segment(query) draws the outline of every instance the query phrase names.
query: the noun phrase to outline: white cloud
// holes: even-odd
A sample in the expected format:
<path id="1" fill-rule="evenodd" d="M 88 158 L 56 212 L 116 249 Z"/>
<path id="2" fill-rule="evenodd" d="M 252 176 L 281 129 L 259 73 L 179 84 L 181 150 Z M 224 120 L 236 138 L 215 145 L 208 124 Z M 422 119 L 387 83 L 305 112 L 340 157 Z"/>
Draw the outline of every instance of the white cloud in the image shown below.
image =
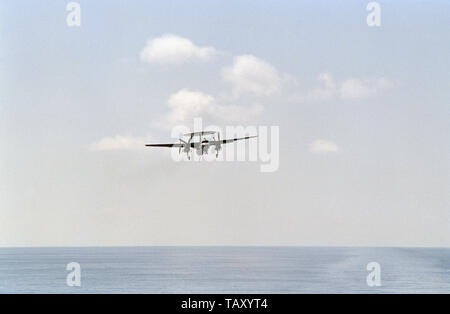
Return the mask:
<path id="1" fill-rule="evenodd" d="M 312 142 L 309 146 L 309 151 L 315 153 L 335 153 L 339 151 L 340 151 L 340 149 L 336 143 L 327 140 L 323 140 L 319 139 Z"/>
<path id="2" fill-rule="evenodd" d="M 389 79 L 382 77 L 378 78 L 366 79 L 351 78 L 343 81 L 340 87 L 339 94 L 342 99 L 361 99 L 370 97 L 378 93 L 383 90 L 395 87 L 397 84 Z"/>
<path id="3" fill-rule="evenodd" d="M 194 91 L 187 89 L 181 89 L 181 90 L 173 94 L 169 97 L 168 103 L 170 110 L 167 116 L 168 121 L 170 125 L 182 124 L 189 120 L 191 120 L 195 117 L 201 116 L 213 112 L 215 106 L 215 101 L 214 97 L 199 91 Z"/>
<path id="4" fill-rule="evenodd" d="M 357 99 L 366 98 L 370 96 L 376 92 L 376 86 L 367 81 L 365 82 L 359 79 L 351 78 L 353 79 L 348 79 L 342 82 L 339 90 L 339 94 L 342 99 Z"/>
<path id="5" fill-rule="evenodd" d="M 251 55 L 244 55 L 235 57 L 232 65 L 223 69 L 222 72 L 222 77 L 224 80 L 232 85 L 233 95 L 238 96 L 246 93 L 258 96 L 268 96 L 280 91 L 281 87 L 281 79 L 277 69 L 267 62 Z"/>
<path id="6" fill-rule="evenodd" d="M 191 61 L 208 61 L 218 52 L 212 47 L 201 47 L 197 46 L 189 39 L 170 34 L 164 34 L 162 36 L 149 40 L 144 48 L 140 51 L 140 59 L 145 62 L 150 63 L 173 64 L 179 64 Z"/>
<path id="7" fill-rule="evenodd" d="M 315 100 L 326 100 L 334 98 L 336 95 L 336 85 L 332 76 L 330 73 L 323 73 L 319 74 L 318 79 L 323 85 L 324 86 L 317 87 L 312 89 L 308 94 L 308 99 Z"/>
<path id="8" fill-rule="evenodd" d="M 199 91 L 190 90 L 185 88 L 171 95 L 168 100 L 168 106 L 170 110 L 166 115 L 165 118 L 159 121 L 158 125 L 164 128 L 170 128 L 176 125 L 182 125 L 191 124 L 194 118 L 199 117 L 211 120 L 211 122 L 244 122 L 250 118 L 259 114 L 263 109 L 262 105 L 256 104 L 250 106 L 228 105 L 222 105 L 217 103 L 216 99 L 212 96 Z"/>
<path id="9" fill-rule="evenodd" d="M 113 137 L 105 137 L 96 142 L 91 145 L 91 150 L 98 151 L 121 150 L 131 150 L 143 148 L 146 141 L 146 139 L 141 137 L 122 136 L 118 135 Z"/>
<path id="10" fill-rule="evenodd" d="M 318 79 L 321 83 L 321 86 L 312 89 L 306 93 L 305 99 L 317 101 L 335 99 L 351 100 L 354 99 L 364 99 L 370 97 L 383 90 L 393 87 L 396 84 L 385 78 L 374 78 L 370 79 L 352 78 L 345 79 L 341 82 L 336 82 L 331 74 L 327 72 L 319 74 Z"/>

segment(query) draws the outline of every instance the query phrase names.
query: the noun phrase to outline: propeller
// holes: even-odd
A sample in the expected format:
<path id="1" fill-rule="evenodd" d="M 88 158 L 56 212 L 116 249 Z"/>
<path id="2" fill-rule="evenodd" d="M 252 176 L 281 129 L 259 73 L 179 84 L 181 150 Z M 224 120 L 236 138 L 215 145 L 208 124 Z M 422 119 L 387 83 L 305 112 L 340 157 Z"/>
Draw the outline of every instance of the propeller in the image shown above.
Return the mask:
<path id="1" fill-rule="evenodd" d="M 184 145 L 179 147 L 179 154 L 180 154 L 183 147 L 184 147 L 186 153 L 189 160 L 190 160 L 189 151 L 190 153 L 190 143 L 192 139 L 192 137 L 190 137 L 188 141 L 189 142 L 187 142 L 180 138 L 180 143 L 181 143 Z M 186 149 L 187 147 L 187 151 Z"/>
<path id="2" fill-rule="evenodd" d="M 184 141 L 184 140 L 180 138 L 179 141 L 180 139 L 180 144 L 182 144 L 187 145 L 188 143 Z M 180 146 L 179 149 L 179 154 L 180 154 L 183 147 L 184 146 Z"/>
<path id="3" fill-rule="evenodd" d="M 218 156 L 219 152 L 221 148 L 220 139 L 220 132 L 217 132 L 218 138 L 218 142 L 220 143 L 215 146 L 216 152 L 216 159 Z"/>

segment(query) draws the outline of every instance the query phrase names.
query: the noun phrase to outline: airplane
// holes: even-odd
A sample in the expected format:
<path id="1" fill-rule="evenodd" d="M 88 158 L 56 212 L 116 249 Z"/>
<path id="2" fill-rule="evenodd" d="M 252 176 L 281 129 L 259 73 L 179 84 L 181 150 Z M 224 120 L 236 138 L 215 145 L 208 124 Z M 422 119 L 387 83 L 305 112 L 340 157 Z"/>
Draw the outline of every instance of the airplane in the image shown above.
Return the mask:
<path id="1" fill-rule="evenodd" d="M 180 143 L 154 144 L 145 144 L 145 146 L 150 147 L 167 147 L 171 148 L 175 147 L 179 148 L 179 155 L 182 151 L 187 154 L 188 161 L 191 157 L 190 154 L 191 148 L 196 150 L 197 154 L 201 156 L 208 153 L 210 147 L 215 147 L 216 157 L 217 158 L 220 150 L 222 149 L 222 144 L 226 144 L 240 140 L 245 140 L 256 137 L 258 136 L 248 136 L 244 137 L 220 140 L 220 132 L 212 131 L 202 131 L 198 132 L 187 133 L 183 135 L 189 137 L 188 142 L 180 138 Z M 192 142 L 193 136 L 199 136 L 199 142 Z M 214 135 L 212 139 L 201 138 L 205 135 Z M 217 132 L 218 140 L 215 139 L 215 135 Z"/>

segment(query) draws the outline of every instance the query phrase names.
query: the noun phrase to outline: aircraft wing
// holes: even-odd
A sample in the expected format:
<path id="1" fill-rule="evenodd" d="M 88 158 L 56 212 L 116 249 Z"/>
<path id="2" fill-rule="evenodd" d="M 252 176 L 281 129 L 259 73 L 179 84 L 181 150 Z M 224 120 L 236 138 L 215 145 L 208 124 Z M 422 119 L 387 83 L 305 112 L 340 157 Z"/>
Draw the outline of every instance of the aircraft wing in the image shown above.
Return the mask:
<path id="1" fill-rule="evenodd" d="M 237 141 L 240 140 L 246 140 L 248 139 L 258 137 L 256 136 L 245 136 L 247 137 L 236 138 L 220 140 L 210 141 L 208 143 L 209 145 L 224 144 Z"/>
<path id="2" fill-rule="evenodd" d="M 150 147 L 183 147 L 183 144 L 181 143 L 169 143 L 167 144 L 145 144 L 145 146 Z"/>

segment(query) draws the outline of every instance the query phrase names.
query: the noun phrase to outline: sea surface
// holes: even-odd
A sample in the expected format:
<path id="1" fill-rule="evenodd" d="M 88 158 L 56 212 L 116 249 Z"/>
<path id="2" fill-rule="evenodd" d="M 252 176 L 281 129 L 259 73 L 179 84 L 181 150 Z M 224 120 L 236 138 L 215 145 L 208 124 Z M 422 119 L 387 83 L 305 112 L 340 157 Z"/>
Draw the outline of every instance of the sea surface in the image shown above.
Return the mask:
<path id="1" fill-rule="evenodd" d="M 199 293 L 203 294 L 214 293 L 446 293 L 450 293 L 450 248 L 358 248 L 296 247 L 85 247 L 83 248 L 0 248 L 0 293 Z M 66 284 L 66 278 L 70 272 L 65 266 L 73 261 L 80 264 L 81 287 L 71 287 Z M 370 272 L 366 268 L 369 262 L 377 262 L 380 266 L 381 286 L 368 286 L 366 279 Z"/>

